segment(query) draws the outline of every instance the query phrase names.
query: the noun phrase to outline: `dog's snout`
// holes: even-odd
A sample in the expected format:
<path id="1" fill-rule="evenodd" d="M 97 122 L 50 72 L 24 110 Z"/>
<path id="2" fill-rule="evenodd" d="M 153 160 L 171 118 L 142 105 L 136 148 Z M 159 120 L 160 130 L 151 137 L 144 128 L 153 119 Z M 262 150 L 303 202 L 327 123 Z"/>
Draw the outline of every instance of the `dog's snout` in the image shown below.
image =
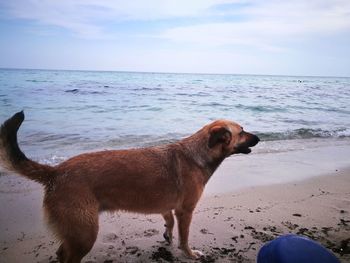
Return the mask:
<path id="1" fill-rule="evenodd" d="M 247 136 L 249 147 L 252 147 L 256 145 L 260 141 L 259 137 L 255 135 L 250 133 L 246 133 L 247 135 Z"/>
<path id="2" fill-rule="evenodd" d="M 252 146 L 255 146 L 257 144 L 259 144 L 257 143 L 261 140 L 260 139 L 258 136 L 254 135 L 252 135 Z"/>

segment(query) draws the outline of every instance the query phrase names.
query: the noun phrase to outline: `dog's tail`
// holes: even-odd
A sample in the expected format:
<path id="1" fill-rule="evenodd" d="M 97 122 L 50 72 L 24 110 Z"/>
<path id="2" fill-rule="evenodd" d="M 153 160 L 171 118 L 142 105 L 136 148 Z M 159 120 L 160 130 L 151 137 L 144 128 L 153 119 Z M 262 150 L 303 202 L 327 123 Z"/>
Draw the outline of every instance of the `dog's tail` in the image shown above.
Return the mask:
<path id="1" fill-rule="evenodd" d="M 26 177 L 30 179 L 38 182 L 44 185 L 48 185 L 54 176 L 54 168 L 50 166 L 37 163 L 27 158 L 23 152 L 19 148 L 17 140 L 17 132 L 24 119 L 24 115 L 23 111 L 22 111 L 15 114 L 1 125 L 0 132 L 0 165 L 7 170 L 17 173 Z"/>

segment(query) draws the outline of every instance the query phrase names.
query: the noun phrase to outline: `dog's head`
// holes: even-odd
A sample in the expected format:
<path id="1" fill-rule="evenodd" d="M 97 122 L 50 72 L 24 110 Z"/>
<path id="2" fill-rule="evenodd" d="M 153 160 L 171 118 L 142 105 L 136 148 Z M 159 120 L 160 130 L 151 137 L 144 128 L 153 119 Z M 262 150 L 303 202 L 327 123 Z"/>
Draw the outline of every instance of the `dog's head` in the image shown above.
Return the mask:
<path id="1" fill-rule="evenodd" d="M 208 147 L 211 149 L 216 149 L 221 151 L 223 155 L 227 156 L 240 153 L 247 154 L 251 152 L 250 148 L 256 145 L 260 140 L 256 135 L 246 132 L 243 129 L 240 125 L 231 121 L 224 120 L 220 120 L 212 123 L 208 125 L 208 134 L 209 132 Z"/>

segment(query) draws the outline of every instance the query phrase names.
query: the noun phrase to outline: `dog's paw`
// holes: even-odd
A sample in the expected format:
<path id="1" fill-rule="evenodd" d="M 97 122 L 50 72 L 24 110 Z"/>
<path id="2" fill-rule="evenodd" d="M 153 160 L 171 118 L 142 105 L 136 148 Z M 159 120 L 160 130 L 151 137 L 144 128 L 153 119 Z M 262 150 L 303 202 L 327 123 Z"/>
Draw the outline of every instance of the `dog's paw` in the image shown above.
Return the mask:
<path id="1" fill-rule="evenodd" d="M 166 240 L 168 244 L 172 244 L 172 238 L 173 240 L 172 235 L 173 234 L 169 234 L 168 231 L 165 231 L 163 234 L 164 239 Z"/>
<path id="2" fill-rule="evenodd" d="M 187 258 L 192 259 L 194 260 L 199 259 L 205 255 L 200 251 L 198 250 L 193 250 L 189 249 L 187 250 L 183 250 L 184 253 Z"/>
<path id="3" fill-rule="evenodd" d="M 195 256 L 194 259 L 199 259 L 199 258 L 204 256 L 204 253 L 199 250 L 192 250 L 192 254 Z"/>

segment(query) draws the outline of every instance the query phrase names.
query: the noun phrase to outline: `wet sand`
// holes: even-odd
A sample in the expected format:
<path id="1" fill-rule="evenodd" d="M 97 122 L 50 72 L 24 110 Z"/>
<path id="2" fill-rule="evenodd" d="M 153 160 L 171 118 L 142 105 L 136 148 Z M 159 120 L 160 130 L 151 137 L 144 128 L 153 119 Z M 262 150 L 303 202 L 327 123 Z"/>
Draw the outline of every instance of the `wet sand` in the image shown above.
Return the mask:
<path id="1" fill-rule="evenodd" d="M 309 237 L 319 242 L 335 253 L 341 262 L 350 262 L 350 168 L 344 168 L 345 162 L 333 162 L 329 164 L 320 164 L 319 176 L 306 179 L 302 177 L 295 181 L 286 183 L 270 182 L 270 184 L 245 187 L 231 191 L 218 192 L 217 187 L 207 190 L 195 210 L 190 233 L 190 244 L 193 248 L 201 250 L 205 255 L 200 262 L 255 262 L 258 251 L 264 243 L 282 234 L 293 233 Z M 55 252 L 58 247 L 58 243 L 45 226 L 41 209 L 42 201 L 42 189 L 40 185 L 15 175 L 2 175 L 0 179 L 0 262 L 56 262 Z M 84 258 L 84 262 L 188 262 L 177 248 L 177 232 L 175 228 L 173 245 L 168 245 L 163 239 L 164 223 L 160 215 L 143 215 L 118 212 L 112 214 L 106 213 L 101 214 L 99 236 L 91 252 Z M 232 181 L 228 181 L 232 167 L 241 167 L 241 174 L 254 177 L 251 169 L 261 169 L 260 177 L 266 169 L 274 174 L 284 174 L 282 159 L 274 160 L 277 166 L 271 166 L 270 162 L 257 163 L 252 161 L 257 155 L 252 155 L 250 169 L 244 166 L 242 157 L 229 159 L 212 179 L 214 187 L 223 176 L 229 184 L 241 179 L 232 177 Z M 294 160 L 291 170 L 294 173 L 302 170 Z M 304 164 L 310 161 L 303 159 Z"/>

